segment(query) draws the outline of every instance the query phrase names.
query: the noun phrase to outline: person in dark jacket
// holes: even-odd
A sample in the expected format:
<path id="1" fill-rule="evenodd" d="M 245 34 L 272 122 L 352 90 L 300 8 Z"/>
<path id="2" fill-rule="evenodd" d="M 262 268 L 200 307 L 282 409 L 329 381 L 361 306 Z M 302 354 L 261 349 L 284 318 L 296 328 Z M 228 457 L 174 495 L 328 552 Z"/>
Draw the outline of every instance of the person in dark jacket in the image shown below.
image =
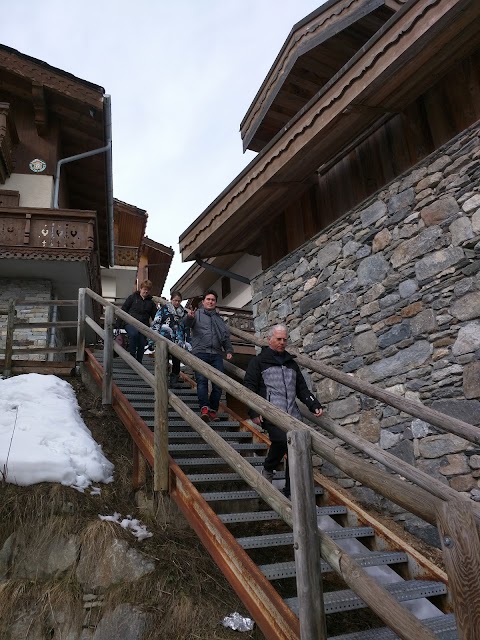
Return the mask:
<path id="1" fill-rule="evenodd" d="M 139 290 L 130 295 L 125 301 L 122 306 L 122 310 L 128 313 L 134 318 L 148 327 L 151 319 L 153 319 L 157 311 L 157 307 L 150 294 L 152 287 L 152 282 L 149 280 L 144 280 L 140 285 Z M 136 327 L 127 323 L 125 329 L 129 338 L 129 353 L 141 363 L 142 361 L 147 339 Z"/>
<path id="2" fill-rule="evenodd" d="M 191 330 L 191 344 L 193 354 L 219 371 L 224 372 L 222 351 L 225 351 L 228 360 L 232 359 L 233 353 L 228 327 L 216 310 L 218 294 L 210 289 L 203 295 L 203 307 L 196 310 L 189 309 L 184 325 Z M 197 391 L 200 408 L 200 414 L 203 421 L 208 422 L 216 419 L 222 391 L 220 387 L 212 383 L 212 389 L 209 397 L 208 392 L 208 378 L 196 371 Z"/>
<path id="3" fill-rule="evenodd" d="M 301 415 L 296 402 L 297 397 L 304 403 L 315 416 L 320 416 L 323 412 L 321 405 L 309 389 L 297 363 L 292 355 L 285 350 L 288 334 L 285 325 L 276 325 L 268 331 L 268 347 L 264 347 L 260 354 L 251 359 L 248 365 L 244 381 L 246 387 L 264 398 L 280 409 L 301 420 Z M 249 414 L 253 422 L 267 430 L 271 444 L 265 460 L 262 475 L 272 483 L 275 469 L 282 461 L 287 452 L 287 437 L 285 432 L 277 426 L 269 422 L 253 410 L 249 410 Z M 290 482 L 287 459 L 286 468 L 284 494 L 290 498 Z"/>

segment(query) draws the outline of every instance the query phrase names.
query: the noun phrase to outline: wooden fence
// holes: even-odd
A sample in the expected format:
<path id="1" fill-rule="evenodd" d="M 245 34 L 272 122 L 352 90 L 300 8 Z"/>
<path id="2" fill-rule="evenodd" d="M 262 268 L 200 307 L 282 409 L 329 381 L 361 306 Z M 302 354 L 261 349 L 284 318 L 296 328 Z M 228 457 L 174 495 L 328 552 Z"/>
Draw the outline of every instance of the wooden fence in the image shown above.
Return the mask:
<path id="1" fill-rule="evenodd" d="M 309 419 L 400 474 L 402 479 L 378 468 L 371 463 L 351 453 L 310 426 L 286 414 L 233 379 L 228 377 L 161 336 L 88 289 L 81 289 L 79 295 L 77 366 L 82 366 L 85 349 L 85 328 L 89 325 L 104 341 L 104 368 L 102 400 L 105 405 L 112 402 L 112 375 L 114 350 L 155 392 L 154 466 L 155 490 L 165 492 L 169 490 L 168 407 L 174 408 L 294 530 L 298 547 L 298 572 L 301 628 L 306 630 L 302 638 L 324 638 L 325 623 L 321 607 L 311 605 L 312 589 L 321 600 L 321 583 L 319 564 L 309 561 L 312 547 L 319 547 L 322 556 L 333 569 L 398 636 L 406 640 L 434 639 L 435 635 L 364 571 L 355 560 L 314 524 L 312 518 L 314 511 L 313 482 L 305 470 L 305 460 L 313 451 L 371 489 L 439 528 L 459 635 L 462 640 L 478 640 L 480 625 L 480 506 L 422 472 L 340 427 L 327 417 L 315 419 L 308 413 Z M 181 401 L 167 386 L 166 373 L 169 353 L 205 376 L 225 391 L 288 433 L 294 512 L 290 502 Z M 480 429 L 390 393 L 302 355 L 298 359 L 300 364 L 351 387 L 460 436 L 475 444 L 480 443 Z M 156 342 L 154 376 L 113 340 L 115 317 L 119 317 Z M 105 329 L 84 313 L 86 295 L 105 307 Z M 256 343 L 263 342 L 232 327 L 231 332 Z M 244 373 L 226 364 L 226 368 L 239 378 Z"/>

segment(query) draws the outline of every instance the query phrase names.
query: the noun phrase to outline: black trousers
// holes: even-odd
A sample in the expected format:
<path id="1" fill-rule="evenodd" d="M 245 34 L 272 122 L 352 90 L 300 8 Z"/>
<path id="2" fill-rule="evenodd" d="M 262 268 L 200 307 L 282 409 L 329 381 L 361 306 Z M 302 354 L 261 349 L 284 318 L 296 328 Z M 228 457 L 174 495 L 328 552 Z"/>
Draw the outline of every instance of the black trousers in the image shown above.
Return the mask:
<path id="1" fill-rule="evenodd" d="M 273 472 L 282 462 L 288 450 L 286 433 L 278 427 L 266 421 L 264 421 L 262 425 L 267 431 L 271 442 L 271 444 L 264 462 L 264 468 L 268 471 Z M 287 457 L 285 468 L 285 487 L 284 491 L 288 496 L 290 493 L 290 480 L 288 463 L 288 459 Z"/>

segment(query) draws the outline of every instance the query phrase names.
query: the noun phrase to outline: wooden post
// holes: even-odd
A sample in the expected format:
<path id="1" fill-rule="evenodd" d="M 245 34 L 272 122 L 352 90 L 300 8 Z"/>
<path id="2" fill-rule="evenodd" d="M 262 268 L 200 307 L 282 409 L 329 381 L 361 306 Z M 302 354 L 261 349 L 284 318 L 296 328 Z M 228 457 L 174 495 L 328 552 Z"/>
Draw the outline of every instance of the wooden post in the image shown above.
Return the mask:
<path id="1" fill-rule="evenodd" d="M 84 360 L 85 346 L 85 326 L 86 310 L 85 306 L 86 296 L 86 289 L 80 287 L 78 297 L 78 314 L 77 337 L 77 345 L 76 362 L 78 367 Z"/>
<path id="2" fill-rule="evenodd" d="M 452 597 L 458 632 L 459 640 L 478 640 L 480 633 L 480 540 L 474 516 L 468 504 L 458 501 L 442 502 L 437 511 L 438 525 L 444 560 L 448 576 L 450 593 Z"/>
<path id="3" fill-rule="evenodd" d="M 114 312 L 113 306 L 107 306 L 105 309 L 104 334 L 103 364 L 104 372 L 102 387 L 102 405 L 112 405 L 112 389 L 113 367 L 113 334 Z"/>
<path id="4" fill-rule="evenodd" d="M 7 324 L 6 333 L 5 358 L 4 367 L 4 375 L 6 378 L 11 376 L 12 370 L 13 342 L 15 319 L 15 300 L 10 298 L 8 306 Z"/>
<path id="5" fill-rule="evenodd" d="M 326 640 L 327 636 L 323 598 L 321 568 L 320 545 L 317 534 L 317 519 L 311 456 L 311 437 L 309 433 L 290 431 L 287 436 L 289 465 L 291 481 L 293 526 L 297 592 L 299 604 L 300 636 L 302 640 Z"/>
<path id="6" fill-rule="evenodd" d="M 168 492 L 169 486 L 168 432 L 168 408 L 169 404 L 168 393 L 168 348 L 166 342 L 163 341 L 156 344 L 155 355 L 155 405 L 154 428 L 154 491 Z"/>
<path id="7" fill-rule="evenodd" d="M 133 479 L 132 483 L 134 489 L 138 489 L 146 484 L 146 461 L 139 448 L 135 441 L 131 441 L 133 442 Z"/>

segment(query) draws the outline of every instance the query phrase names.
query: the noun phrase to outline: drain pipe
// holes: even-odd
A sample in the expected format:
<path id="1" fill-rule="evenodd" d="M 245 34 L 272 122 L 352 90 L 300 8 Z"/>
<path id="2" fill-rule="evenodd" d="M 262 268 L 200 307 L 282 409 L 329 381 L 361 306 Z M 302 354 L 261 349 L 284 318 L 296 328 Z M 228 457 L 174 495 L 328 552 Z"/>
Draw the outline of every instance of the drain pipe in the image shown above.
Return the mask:
<path id="1" fill-rule="evenodd" d="M 105 146 L 86 152 L 58 160 L 57 164 L 54 181 L 53 208 L 59 209 L 59 196 L 61 167 L 65 164 L 96 155 L 102 153 L 106 153 L 106 185 L 108 228 L 109 265 L 114 267 L 114 228 L 113 205 L 113 187 L 112 164 L 112 130 L 111 107 L 111 95 L 104 95 L 104 116 L 105 136 L 106 142 Z"/>

